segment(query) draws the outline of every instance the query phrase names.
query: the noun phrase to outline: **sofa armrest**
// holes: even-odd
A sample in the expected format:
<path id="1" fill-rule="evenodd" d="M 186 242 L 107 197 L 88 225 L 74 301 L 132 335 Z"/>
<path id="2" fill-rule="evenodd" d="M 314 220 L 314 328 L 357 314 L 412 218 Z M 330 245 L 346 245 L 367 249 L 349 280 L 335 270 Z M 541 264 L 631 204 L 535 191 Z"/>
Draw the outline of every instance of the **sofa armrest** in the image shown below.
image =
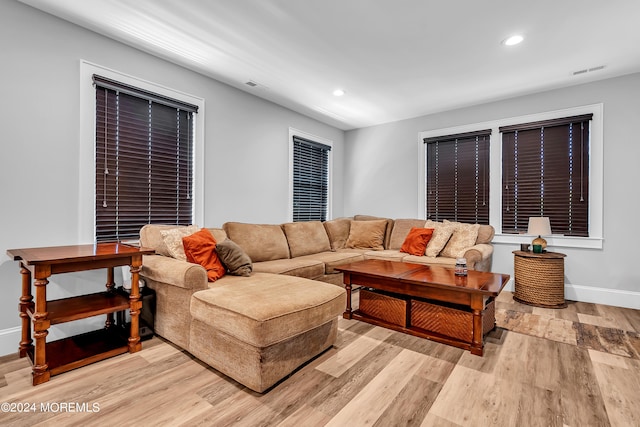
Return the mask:
<path id="1" fill-rule="evenodd" d="M 144 278 L 148 278 L 157 282 L 164 283 L 181 288 L 188 289 L 195 291 L 208 288 L 208 279 L 206 270 L 200 265 L 191 263 L 162 255 L 144 255 L 141 273 Z"/>
<path id="2" fill-rule="evenodd" d="M 490 244 L 476 244 L 470 248 L 465 252 L 464 256 L 467 260 L 467 264 L 469 268 L 480 271 L 490 271 L 493 251 L 493 246 Z"/>

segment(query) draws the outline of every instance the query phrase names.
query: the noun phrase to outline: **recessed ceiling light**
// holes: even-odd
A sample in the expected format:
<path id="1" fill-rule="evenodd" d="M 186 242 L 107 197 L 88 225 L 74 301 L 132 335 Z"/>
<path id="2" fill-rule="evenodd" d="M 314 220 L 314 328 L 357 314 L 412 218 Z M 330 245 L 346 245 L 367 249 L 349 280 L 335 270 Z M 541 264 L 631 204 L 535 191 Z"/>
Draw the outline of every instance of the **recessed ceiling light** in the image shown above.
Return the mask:
<path id="1" fill-rule="evenodd" d="M 514 35 L 510 37 L 509 37 L 503 41 L 503 44 L 507 46 L 511 46 L 516 45 L 522 42 L 524 39 L 522 35 Z"/>
<path id="2" fill-rule="evenodd" d="M 333 95 L 337 97 L 343 96 L 345 93 L 346 92 L 342 89 L 337 89 L 333 91 Z"/>

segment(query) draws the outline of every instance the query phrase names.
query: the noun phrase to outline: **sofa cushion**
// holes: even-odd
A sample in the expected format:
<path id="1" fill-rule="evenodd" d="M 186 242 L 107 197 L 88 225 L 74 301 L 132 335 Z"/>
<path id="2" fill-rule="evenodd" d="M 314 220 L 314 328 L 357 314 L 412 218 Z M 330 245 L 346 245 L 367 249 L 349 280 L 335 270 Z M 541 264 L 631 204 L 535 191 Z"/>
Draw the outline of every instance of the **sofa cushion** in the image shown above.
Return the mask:
<path id="1" fill-rule="evenodd" d="M 426 256 L 435 257 L 439 255 L 441 251 L 442 251 L 453 234 L 454 228 L 451 224 L 446 224 L 429 220 L 427 220 L 424 225 L 425 228 L 433 228 L 434 230 L 432 237 L 428 244 L 425 252 Z"/>
<path id="2" fill-rule="evenodd" d="M 227 236 L 244 250 L 254 263 L 256 262 L 280 259 L 286 259 L 290 257 L 289 248 L 286 237 L 282 228 L 280 225 L 263 224 L 251 224 L 235 222 L 227 222 L 223 226 Z"/>
<path id="3" fill-rule="evenodd" d="M 303 257 L 296 257 L 298 258 L 273 260 L 254 263 L 254 271 L 257 272 L 280 274 L 314 279 L 324 274 L 325 267 L 323 263 L 320 261 L 312 259 L 307 259 Z"/>
<path id="4" fill-rule="evenodd" d="M 356 252 L 336 251 L 328 251 L 304 256 L 297 259 L 311 260 L 323 263 L 324 265 L 324 274 L 336 274 L 335 267 L 350 263 L 364 260 L 364 256 L 361 254 Z"/>
<path id="5" fill-rule="evenodd" d="M 456 262 L 456 258 L 445 257 L 441 256 L 434 257 L 422 256 L 418 256 L 403 254 L 406 255 L 402 260 L 403 262 L 412 263 L 434 265 L 450 266 L 453 267 Z"/>
<path id="6" fill-rule="evenodd" d="M 169 256 L 179 260 L 186 261 L 187 259 L 185 253 L 182 239 L 199 231 L 201 229 L 197 226 L 193 225 L 192 226 L 171 228 L 159 231 L 162 237 L 168 252 Z"/>
<path id="7" fill-rule="evenodd" d="M 376 251 L 366 251 L 364 254 L 364 259 L 378 259 L 383 260 L 394 261 L 398 262 L 403 261 L 408 254 L 401 252 L 397 249 L 386 249 L 388 250 Z"/>
<path id="8" fill-rule="evenodd" d="M 349 236 L 346 244 L 346 248 L 370 249 L 377 250 L 384 250 L 384 239 L 387 226 L 387 220 L 369 220 L 361 221 L 353 220 L 351 222 Z"/>
<path id="9" fill-rule="evenodd" d="M 399 250 L 404 242 L 404 241 L 410 230 L 414 227 L 424 227 L 425 221 L 424 219 L 394 219 L 392 230 L 390 236 L 389 242 L 388 249 L 394 249 Z"/>
<path id="10" fill-rule="evenodd" d="M 232 275 L 245 276 L 250 276 L 252 271 L 252 261 L 248 255 L 243 251 L 241 247 L 228 238 L 216 245 L 216 250 L 227 271 Z"/>
<path id="11" fill-rule="evenodd" d="M 216 241 L 211 233 L 208 229 L 204 228 L 199 231 L 183 238 L 184 251 L 188 262 L 202 265 L 207 271 L 208 280 L 212 282 L 218 279 L 224 275 L 226 271 L 220 260 L 216 251 Z"/>
<path id="12" fill-rule="evenodd" d="M 330 241 L 331 249 L 334 251 L 345 248 L 346 243 L 349 236 L 350 227 L 351 219 L 347 218 L 341 218 L 327 221 L 326 220 L 323 224 L 327 233 L 328 237 Z"/>
<path id="13" fill-rule="evenodd" d="M 479 227 L 479 224 L 468 224 L 456 222 L 450 222 L 445 219 L 444 224 L 448 224 L 454 227 L 454 231 L 450 239 L 441 252 L 441 256 L 456 258 L 463 257 L 466 250 L 473 246 L 477 239 Z"/>
<path id="14" fill-rule="evenodd" d="M 223 242 L 227 237 L 226 233 L 223 229 L 219 228 L 207 228 L 211 233 L 216 241 L 217 242 Z"/>
<path id="15" fill-rule="evenodd" d="M 424 255 L 426 250 L 427 245 L 433 234 L 434 229 L 426 228 L 413 227 L 408 234 L 400 250 L 402 252 L 418 256 Z"/>
<path id="16" fill-rule="evenodd" d="M 340 287 L 303 278 L 262 273 L 255 273 L 250 277 L 226 276 L 209 289 L 193 293 L 190 311 L 194 318 L 214 327 L 218 330 L 256 347 L 263 348 L 310 330 L 336 318 L 344 311 L 345 290 Z"/>
<path id="17" fill-rule="evenodd" d="M 331 250 L 330 242 L 325 228 L 321 221 L 310 221 L 308 222 L 301 222 L 287 223 L 282 226 L 288 242 L 291 257 L 297 257 Z"/>

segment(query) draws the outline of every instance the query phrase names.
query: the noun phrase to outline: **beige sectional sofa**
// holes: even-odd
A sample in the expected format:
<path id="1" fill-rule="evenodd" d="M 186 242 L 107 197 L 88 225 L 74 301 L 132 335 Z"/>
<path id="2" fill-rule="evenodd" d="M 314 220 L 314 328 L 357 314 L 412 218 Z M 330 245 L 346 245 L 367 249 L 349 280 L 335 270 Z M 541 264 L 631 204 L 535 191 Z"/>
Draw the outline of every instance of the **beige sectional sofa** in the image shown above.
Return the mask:
<path id="1" fill-rule="evenodd" d="M 167 236 L 172 230 L 186 233 L 194 231 L 183 227 L 164 225 L 147 225 L 140 231 L 140 245 L 156 250 L 156 255 L 144 256 L 141 276 L 156 293 L 155 332 L 191 353 L 209 365 L 255 391 L 264 392 L 304 363 L 333 345 L 337 335 L 337 319 L 344 310 L 346 298 L 342 283 L 342 274 L 335 270 L 336 266 L 370 258 L 451 265 L 455 264 L 455 257 L 410 255 L 399 251 L 411 227 L 425 227 L 425 221 L 417 219 L 387 219 L 360 215 L 352 218 L 342 218 L 325 222 L 286 223 L 277 225 L 228 222 L 221 228 L 208 229 L 218 243 L 230 238 L 250 257 L 253 271 L 249 277 L 228 275 L 209 283 L 205 268 L 182 259 L 173 251 Z M 489 226 L 474 226 L 476 236 L 472 245 L 463 249 L 457 248 L 456 256 L 465 256 L 470 269 L 489 270 L 491 265 L 493 228 Z M 444 227 L 456 228 L 456 224 L 440 224 Z M 456 241 L 453 234 L 446 244 Z"/>
<path id="2" fill-rule="evenodd" d="M 253 390 L 263 392 L 307 361 L 334 344 L 337 334 L 337 321 L 345 306 L 345 290 L 336 286 L 299 277 L 254 272 L 249 277 L 226 275 L 212 283 L 208 281 L 207 272 L 202 266 L 172 257 L 162 236 L 163 231 L 185 228 L 165 225 L 147 225 L 140 232 L 140 242 L 142 246 L 155 249 L 157 254 L 144 257 L 141 276 L 156 293 L 156 309 L 154 329 L 156 333 L 188 351 L 207 364 Z M 225 241 L 226 235 L 223 229 L 209 229 L 217 241 Z"/>
<path id="3" fill-rule="evenodd" d="M 483 271 L 489 271 L 491 267 L 493 248 L 491 241 L 494 236 L 494 228 L 489 225 L 476 225 L 477 233 L 474 242 L 454 256 L 442 256 L 410 255 L 399 250 L 412 227 L 425 227 L 426 222 L 422 219 L 391 219 L 362 215 L 357 215 L 352 218 L 341 218 L 324 222 L 310 222 L 288 223 L 277 225 L 251 224 L 232 222 L 224 223 L 223 228 L 229 238 L 243 248 L 253 262 L 253 271 L 299 276 L 335 284 L 342 285 L 342 274 L 333 269 L 337 266 L 366 259 L 374 259 L 454 266 L 457 257 L 466 257 L 468 268 Z M 360 225 L 364 220 L 382 224 L 378 230 L 382 230 L 381 245 L 375 248 L 350 243 L 352 225 Z M 355 238 L 356 243 L 367 238 Z"/>

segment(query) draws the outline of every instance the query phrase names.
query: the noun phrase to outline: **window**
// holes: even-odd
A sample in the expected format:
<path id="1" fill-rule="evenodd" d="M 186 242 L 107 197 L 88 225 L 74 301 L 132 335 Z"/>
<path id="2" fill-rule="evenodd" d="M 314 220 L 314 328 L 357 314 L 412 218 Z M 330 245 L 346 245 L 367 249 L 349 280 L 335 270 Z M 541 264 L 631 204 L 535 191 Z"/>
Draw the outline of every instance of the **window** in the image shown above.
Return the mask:
<path id="1" fill-rule="evenodd" d="M 540 129 L 544 124 L 545 156 L 545 176 L 558 169 L 561 164 L 568 165 L 570 160 L 572 186 L 563 196 L 545 179 L 544 188 L 544 216 L 555 216 L 554 210 L 548 210 L 553 195 L 564 199 L 568 204 L 569 190 L 573 198 L 571 209 L 571 231 L 564 230 L 556 225 L 557 221 L 552 220 L 552 236 L 545 237 L 551 246 L 596 249 L 603 248 L 604 158 L 603 127 L 603 104 L 592 104 L 551 111 L 539 112 L 521 116 L 503 118 L 477 123 L 465 124 L 447 128 L 421 131 L 417 142 L 419 151 L 418 162 L 418 216 L 427 218 L 427 145 L 424 140 L 445 135 L 454 135 L 475 132 L 479 129 L 491 129 L 489 152 L 490 171 L 489 175 L 489 223 L 497 230 L 493 242 L 499 244 L 520 244 L 523 240 L 521 233 L 526 231 L 527 225 L 520 220 L 528 220 L 529 212 L 521 211 L 523 199 L 519 200 L 517 232 L 514 219 L 511 225 L 505 223 L 510 220 L 504 215 L 507 202 L 502 195 L 505 190 L 503 175 L 507 181 L 509 172 L 505 170 L 509 161 L 503 149 L 503 143 L 508 145 L 508 136 L 503 140 L 502 134 L 518 131 L 520 144 L 525 132 L 534 129 L 523 129 L 523 124 L 538 124 L 538 140 L 540 136 Z M 568 131 L 564 133 L 567 143 L 562 151 L 568 157 L 569 125 L 573 119 L 570 137 L 572 142 L 570 159 L 560 162 L 559 153 L 551 154 L 549 144 L 550 138 L 557 134 L 554 122 Z M 521 150 L 517 173 L 521 179 L 529 163 L 523 160 Z M 582 210 L 581 215 L 586 211 L 586 219 L 577 219 L 575 209 Z M 587 203 L 575 203 L 576 191 Z M 575 228 L 586 224 L 586 235 Z M 540 197 L 534 215 L 540 216 Z M 541 188 L 539 171 L 534 185 Z M 510 214 L 514 214 L 514 199 L 509 207 Z M 556 120 L 570 118 L 569 122 L 561 123 Z M 540 166 L 539 152 L 536 163 Z M 582 187 L 576 185 L 580 178 Z M 519 187 L 520 197 L 524 187 Z M 513 191 L 513 175 L 510 186 Z M 565 211 L 569 209 L 565 203 Z"/>
<path id="2" fill-rule="evenodd" d="M 292 202 L 293 214 L 292 218 L 293 222 L 304 221 L 324 221 L 328 218 L 329 204 L 329 168 L 331 146 L 306 138 L 296 135 L 292 135 L 293 152 L 292 165 Z"/>
<path id="3" fill-rule="evenodd" d="M 550 218 L 552 233 L 568 236 L 589 237 L 589 131 L 592 114 L 500 127 L 502 135 L 502 233 L 517 233 L 526 232 L 529 216 L 546 216 Z"/>
<path id="4" fill-rule="evenodd" d="M 447 220 L 472 223 L 489 224 L 489 145 L 491 129 L 451 135 L 432 137 L 422 139 L 426 146 L 426 217 L 435 221 Z"/>
<path id="5" fill-rule="evenodd" d="M 139 229 L 147 223 L 159 223 L 185 225 L 193 223 L 193 179 L 194 123 L 198 106 L 189 104 L 99 76 L 94 74 L 96 104 L 95 197 L 95 236 L 97 241 L 109 241 L 139 238 Z"/>

